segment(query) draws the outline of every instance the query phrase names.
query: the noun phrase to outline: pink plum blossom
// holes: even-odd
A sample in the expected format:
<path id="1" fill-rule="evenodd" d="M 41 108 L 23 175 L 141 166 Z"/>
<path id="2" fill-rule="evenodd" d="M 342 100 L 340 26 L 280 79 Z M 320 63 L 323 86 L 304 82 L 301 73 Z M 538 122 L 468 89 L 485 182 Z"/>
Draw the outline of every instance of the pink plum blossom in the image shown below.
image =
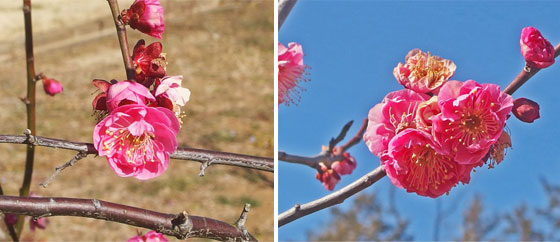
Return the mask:
<path id="1" fill-rule="evenodd" d="M 6 213 L 4 215 L 4 222 L 8 225 L 15 225 L 17 223 L 18 217 L 16 214 Z"/>
<path id="2" fill-rule="evenodd" d="M 555 62 L 554 56 L 555 52 L 554 48 L 548 40 L 544 38 L 541 34 L 536 28 L 530 27 L 526 27 L 522 29 L 520 41 L 521 52 L 528 66 L 533 67 L 541 68 L 545 68 L 551 65 Z"/>
<path id="3" fill-rule="evenodd" d="M 381 157 L 383 153 L 387 153 L 388 144 L 393 137 L 400 132 L 408 128 L 417 128 L 415 119 L 417 109 L 420 103 L 428 100 L 428 95 L 421 94 L 409 89 L 404 89 L 397 91 L 391 92 L 383 99 L 382 103 L 377 104 L 369 111 L 368 118 L 368 125 L 363 138 L 370 151 L 375 155 Z"/>
<path id="4" fill-rule="evenodd" d="M 282 44 L 278 42 L 278 100 L 279 104 L 286 103 L 286 104 L 293 103 L 294 99 L 298 99 L 296 92 L 298 82 L 300 81 L 305 69 L 303 61 L 303 55 L 302 46 L 294 42 L 289 43 L 287 48 Z"/>
<path id="5" fill-rule="evenodd" d="M 321 171 L 316 173 L 316 179 L 320 181 L 327 190 L 332 191 L 336 185 L 340 180 L 341 179 L 338 173 L 332 169 L 330 169 L 321 162 L 319 164 Z"/>
<path id="6" fill-rule="evenodd" d="M 112 85 L 108 88 L 106 100 L 107 104 L 108 111 L 111 111 L 115 109 L 120 106 L 130 104 L 138 104 L 145 105 L 149 102 L 154 102 L 156 101 L 154 97 L 146 87 L 138 83 L 129 81 L 123 81 Z"/>
<path id="7" fill-rule="evenodd" d="M 131 6 L 129 10 L 123 10 L 121 14 L 123 22 L 131 26 L 131 28 L 136 29 L 144 33 L 156 38 L 161 39 L 165 28 L 164 19 L 164 10 L 161 5 L 159 0 L 136 0 Z"/>
<path id="8" fill-rule="evenodd" d="M 191 94 L 189 89 L 181 87 L 182 76 L 168 76 L 163 78 L 157 87 L 155 91 L 155 96 L 157 100 L 158 98 L 158 103 L 161 103 L 160 99 L 168 99 L 171 104 L 171 110 L 176 113 L 180 112 L 179 106 L 184 106 L 189 100 Z"/>
<path id="9" fill-rule="evenodd" d="M 432 96 L 430 99 L 419 104 L 418 107 L 416 114 L 415 120 L 417 128 L 427 132 L 431 134 L 432 126 L 432 117 L 440 113 L 440 109 L 437 102 L 438 98 L 437 96 Z"/>
<path id="10" fill-rule="evenodd" d="M 407 192 L 414 192 L 422 196 L 437 197 L 447 192 L 459 182 L 468 183 L 470 179 L 470 172 L 473 166 L 457 164 L 452 157 L 444 154 L 439 144 L 435 142 L 430 134 L 416 129 L 407 129 L 395 136 L 389 143 L 388 153 L 382 156 L 381 162 L 385 169 L 388 176 L 393 184 L 398 187 L 406 189 Z"/>
<path id="11" fill-rule="evenodd" d="M 441 113 L 432 118 L 433 126 L 433 134 L 437 142 L 442 145 L 443 151 L 446 155 L 451 155 L 456 162 L 462 164 L 479 164 L 489 150 L 490 146 L 497 142 L 503 130 L 508 113 L 511 111 L 513 104 L 511 96 L 501 92 L 499 86 L 492 84 L 479 84 L 471 79 L 465 82 L 450 81 L 443 85 L 439 93 L 438 100 L 441 111 Z"/>
<path id="12" fill-rule="evenodd" d="M 162 234 L 152 230 L 152 231 L 147 232 L 146 234 L 141 236 L 142 235 L 135 236 L 128 239 L 127 242 L 168 242 L 168 239 Z"/>
<path id="13" fill-rule="evenodd" d="M 42 80 L 44 90 L 48 95 L 53 96 L 63 91 L 63 87 L 61 83 L 54 79 L 43 77 Z"/>
<path id="14" fill-rule="evenodd" d="M 513 109 L 512 113 L 520 120 L 524 122 L 531 123 L 533 123 L 536 119 L 540 118 L 540 108 L 538 104 L 538 103 L 526 98 L 519 98 L 513 101 Z"/>
<path id="15" fill-rule="evenodd" d="M 356 160 L 347 152 L 343 152 L 342 155 L 343 159 L 342 160 L 333 162 L 331 165 L 332 170 L 333 170 L 340 175 L 347 175 L 352 173 L 355 168 L 356 168 L 357 164 Z M 333 150 L 333 155 L 340 155 L 340 148 L 336 146 Z"/>
<path id="16" fill-rule="evenodd" d="M 100 156 L 106 156 L 109 164 L 114 171 L 121 177 L 133 176 L 141 180 L 151 179 L 160 175 L 166 170 L 169 164 L 169 155 L 176 149 L 177 145 L 176 136 L 179 130 L 179 123 L 173 112 L 165 108 L 159 107 L 149 107 L 137 104 L 131 104 L 118 107 L 111 112 L 108 116 L 95 126 L 93 137 L 94 145 Z"/>
<path id="17" fill-rule="evenodd" d="M 398 82 L 405 87 L 420 93 L 424 93 L 437 92 L 437 89 L 446 81 L 452 77 L 456 69 L 456 65 L 450 60 L 444 59 L 438 56 L 434 56 L 429 53 L 422 52 L 420 49 L 414 49 L 409 52 L 405 58 L 405 64 L 400 63 L 394 68 L 393 73 Z"/>

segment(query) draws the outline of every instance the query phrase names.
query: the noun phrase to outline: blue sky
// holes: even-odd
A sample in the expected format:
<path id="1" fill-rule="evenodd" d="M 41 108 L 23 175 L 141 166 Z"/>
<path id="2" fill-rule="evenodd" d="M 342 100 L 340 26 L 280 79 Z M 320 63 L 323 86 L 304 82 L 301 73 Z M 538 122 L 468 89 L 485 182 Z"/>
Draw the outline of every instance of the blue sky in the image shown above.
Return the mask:
<path id="1" fill-rule="evenodd" d="M 305 55 L 304 62 L 312 68 L 308 70 L 310 81 L 302 84 L 306 91 L 302 93 L 299 105 L 279 106 L 279 150 L 294 154 L 311 156 L 319 152 L 347 121 L 356 120 L 349 134 L 354 134 L 370 109 L 388 93 L 402 88 L 391 73 L 398 62 L 403 62 L 408 51 L 417 48 L 454 61 L 458 68 L 453 79 L 462 81 L 472 79 L 482 83 L 495 83 L 504 88 L 517 75 L 524 65 L 519 49 L 519 39 L 522 27 L 535 26 L 554 45 L 560 42 L 560 1 L 319 1 L 299 0 L 279 31 L 279 43 L 297 42 L 302 44 Z M 452 217 L 445 220 L 440 239 L 451 240 L 460 234 L 460 219 L 466 204 L 478 193 L 482 196 L 488 214 L 508 211 L 524 202 L 536 206 L 546 206 L 545 194 L 538 179 L 543 176 L 553 183 L 559 184 L 560 159 L 557 152 L 560 143 L 557 138 L 560 134 L 558 104 L 560 100 L 556 87 L 560 76 L 558 63 L 539 73 L 514 94 L 514 98 L 525 97 L 538 102 L 541 108 L 541 118 L 532 124 L 523 123 L 514 118 L 508 120 L 507 125 L 511 132 L 513 147 L 503 162 L 494 169 L 479 168 L 472 176 L 471 183 L 454 188 L 449 196 L 440 196 L 444 208 L 459 201 L 459 208 Z M 280 213 L 296 204 L 312 201 L 329 193 L 315 178 L 315 170 L 305 166 L 279 162 L 278 207 Z M 399 189 L 396 193 L 396 206 L 411 223 L 408 231 L 417 240 L 431 240 L 436 204 L 435 199 L 417 196 Z M 302 218 L 279 228 L 279 240 L 305 240 L 307 230 L 320 230 L 330 216 L 327 209 Z M 343 177 L 335 190 L 345 186 L 378 166 L 380 160 L 370 153 L 363 142 L 348 150 L 358 160 L 358 166 L 352 175 Z M 391 182 L 386 177 L 364 191 L 376 192 L 384 202 Z M 348 207 L 352 202 L 348 200 L 341 207 Z"/>

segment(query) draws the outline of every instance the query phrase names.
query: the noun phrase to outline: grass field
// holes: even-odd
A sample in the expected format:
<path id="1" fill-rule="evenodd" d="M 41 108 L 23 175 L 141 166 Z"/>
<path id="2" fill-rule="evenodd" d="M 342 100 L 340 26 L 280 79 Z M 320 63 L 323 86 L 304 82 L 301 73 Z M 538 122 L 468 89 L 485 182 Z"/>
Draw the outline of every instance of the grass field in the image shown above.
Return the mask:
<path id="1" fill-rule="evenodd" d="M 184 75 L 183 85 L 192 91 L 191 100 L 184 109 L 187 114 L 178 138 L 180 146 L 184 146 L 269 157 L 273 156 L 274 139 L 273 68 L 273 1 L 218 1 L 164 0 L 166 31 L 161 42 L 167 55 L 168 75 Z M 252 207 L 246 226 L 251 233 L 263 242 L 273 240 L 274 203 L 273 174 L 234 167 L 212 166 L 207 169 L 205 177 L 198 177 L 199 162 L 171 160 L 169 168 L 161 177 L 146 181 L 118 177 L 109 167 L 104 157 L 89 156 L 61 173 L 45 190 L 38 185 L 50 175 L 55 167 L 73 157 L 75 152 L 38 147 L 36 151 L 36 162 L 31 191 L 43 196 L 59 196 L 83 198 L 93 198 L 170 213 L 186 210 L 189 214 L 209 217 L 232 223 L 238 218 L 244 203 L 251 203 Z M 91 84 L 92 79 L 126 79 L 116 35 L 108 6 L 106 1 L 53 0 L 49 1 L 32 1 L 34 26 L 36 71 L 58 80 L 64 85 L 64 92 L 54 97 L 46 96 L 39 82 L 37 89 L 37 135 L 75 141 L 90 142 L 95 123 L 91 106 L 96 90 Z M 0 116 L 0 134 L 22 134 L 25 129 L 25 105 L 18 99 L 26 94 L 23 19 L 20 1 L 9 1 L 0 8 L 0 20 L 4 24 L 0 30 Z M 32 233 L 26 224 L 24 238 L 35 240 L 123 241 L 136 234 L 137 228 L 99 220 L 70 217 L 51 217 L 47 229 Z M 26 147 L 22 145 L 0 144 L 0 183 L 8 195 L 17 195 L 23 176 Z M 128 28 L 129 43 L 132 47 L 140 37 L 150 43 L 156 40 Z M 122 10 L 133 1 L 119 1 Z M 0 234 L 0 240 L 7 239 L 6 234 Z"/>

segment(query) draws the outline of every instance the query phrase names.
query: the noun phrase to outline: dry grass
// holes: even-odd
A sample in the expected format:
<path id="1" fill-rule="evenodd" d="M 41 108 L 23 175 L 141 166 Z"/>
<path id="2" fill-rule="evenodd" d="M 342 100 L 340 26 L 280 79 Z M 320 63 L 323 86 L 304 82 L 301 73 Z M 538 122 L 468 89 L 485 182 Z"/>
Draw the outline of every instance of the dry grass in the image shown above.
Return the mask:
<path id="1" fill-rule="evenodd" d="M 183 84 L 192 91 L 191 100 L 186 106 L 187 115 L 178 138 L 181 146 L 185 146 L 272 157 L 273 151 L 273 1 L 175 1 L 164 1 L 167 28 L 162 41 L 168 60 L 167 74 L 184 76 Z M 46 190 L 37 185 L 50 175 L 54 167 L 74 156 L 74 152 L 38 147 L 31 191 L 44 196 L 63 196 L 83 198 L 94 198 L 171 213 L 187 210 L 190 214 L 210 217 L 234 223 L 246 202 L 253 203 L 247 224 L 249 231 L 262 241 L 273 240 L 274 203 L 272 182 L 273 174 L 232 167 L 211 166 L 203 178 L 198 177 L 199 163 L 187 161 L 172 160 L 168 171 L 156 179 L 145 181 L 115 176 L 103 157 L 88 157 L 59 175 Z M 36 54 L 36 70 L 61 81 L 64 85 L 64 92 L 56 97 L 45 96 L 39 83 L 37 91 L 38 135 L 78 141 L 90 142 L 95 119 L 91 115 L 91 102 L 95 89 L 91 84 L 92 78 L 125 80 L 124 70 L 115 33 L 107 34 L 110 29 L 114 29 L 106 1 L 55 0 L 34 5 L 33 14 Z M 0 8 L 2 24 L 12 23 L 0 30 L 0 61 L 0 134 L 21 134 L 25 128 L 25 107 L 18 98 L 25 95 L 25 62 L 23 54 L 23 20 L 20 0 Z M 30 233 L 26 225 L 26 237 L 38 240 L 92 241 L 125 240 L 136 233 L 136 228 L 98 220 L 68 217 L 52 217 L 47 230 Z M 16 195 L 22 179 L 26 148 L 21 145 L 0 144 L 0 181 L 6 193 Z M 156 40 L 129 29 L 129 40 L 132 47 L 139 38 L 144 38 L 149 43 Z M 122 9 L 132 1 L 119 1 Z"/>

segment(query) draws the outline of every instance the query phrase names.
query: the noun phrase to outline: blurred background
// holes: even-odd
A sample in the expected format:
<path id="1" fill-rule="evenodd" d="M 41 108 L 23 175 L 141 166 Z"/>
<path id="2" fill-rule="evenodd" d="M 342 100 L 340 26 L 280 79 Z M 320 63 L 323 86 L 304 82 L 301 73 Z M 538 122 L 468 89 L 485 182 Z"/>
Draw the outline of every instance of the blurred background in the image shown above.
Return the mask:
<path id="1" fill-rule="evenodd" d="M 313 156 L 321 151 L 321 145 L 327 145 L 329 140 L 339 134 L 343 125 L 352 119 L 355 123 L 348 133 L 348 139 L 354 135 L 370 109 L 388 93 L 402 88 L 392 74 L 393 69 L 411 49 L 417 48 L 454 61 L 458 68 L 452 79 L 464 81 L 470 79 L 483 83 L 493 83 L 505 88 L 526 65 L 520 53 L 519 38 L 523 27 L 534 26 L 554 45 L 560 42 L 560 23 L 557 10 L 560 6 L 558 1 L 311 1 L 301 0 L 297 2 L 279 32 L 279 41 L 285 45 L 293 41 L 302 45 L 309 81 L 301 84 L 306 91 L 302 92 L 299 104 L 290 106 L 280 105 L 278 113 L 278 150 L 298 155 Z M 531 124 L 523 123 L 512 116 L 507 122 L 513 145 L 502 162 L 493 169 L 477 168 L 468 185 L 459 185 L 451 190 L 449 195 L 433 199 L 396 189 L 386 177 L 333 209 L 326 209 L 307 216 L 279 228 L 279 240 L 398 240 L 443 241 L 460 240 L 472 241 L 483 240 L 560 240 L 560 160 L 558 153 L 560 130 L 558 126 L 560 98 L 557 87 L 560 74 L 560 64 L 556 64 L 538 73 L 514 94 L 514 98 L 525 97 L 540 103 L 541 118 Z M 316 171 L 306 166 L 280 162 L 278 180 L 279 214 L 295 205 L 312 201 L 330 193 L 315 178 Z M 357 159 L 357 166 L 352 175 L 343 176 L 335 191 L 347 185 L 379 166 L 379 159 L 371 153 L 362 142 L 348 150 Z"/>
<path id="2" fill-rule="evenodd" d="M 184 75 L 183 85 L 192 91 L 191 99 L 184 109 L 186 116 L 178 137 L 179 146 L 191 147 L 260 156 L 272 157 L 274 148 L 273 23 L 274 2 L 265 0 L 242 1 L 218 0 L 163 0 L 166 29 L 162 37 L 163 52 L 167 53 L 167 75 Z M 176 213 L 185 210 L 194 215 L 209 217 L 232 223 L 236 222 L 245 202 L 253 205 L 246 224 L 249 232 L 259 239 L 265 241 L 273 240 L 274 202 L 273 173 L 216 165 L 208 168 L 204 177 L 198 177 L 200 162 L 171 160 L 168 170 L 158 178 L 146 181 L 118 177 L 108 165 L 105 158 L 89 156 L 58 175 L 45 190 L 38 185 L 53 173 L 54 168 L 72 158 L 76 152 L 37 147 L 31 191 L 39 195 L 99 199 L 169 213 Z M 46 1 L 32 1 L 32 9 L 36 72 L 58 80 L 64 85 L 64 92 L 53 97 L 45 95 L 41 82 L 37 86 L 37 135 L 74 141 L 91 142 L 95 123 L 91 105 L 96 89 L 91 83 L 92 79 L 125 80 L 125 73 L 114 24 L 107 1 L 50 0 Z M 19 100 L 26 94 L 26 77 L 22 1 L 4 1 L 0 10 L 0 134 L 22 134 L 26 127 L 25 105 Z M 137 228 L 99 220 L 70 217 L 51 217 L 47 229 L 31 233 L 26 223 L 23 239 L 44 240 L 114 240 L 123 241 L 137 234 Z M 6 194 L 16 195 L 23 179 L 25 145 L 0 144 L 0 182 Z M 129 28 L 127 32 L 131 50 L 138 39 L 143 38 L 148 44 L 158 40 Z M 129 7 L 133 0 L 123 0 L 118 2 L 121 10 Z M 0 241 L 9 237 L 2 229 Z"/>

